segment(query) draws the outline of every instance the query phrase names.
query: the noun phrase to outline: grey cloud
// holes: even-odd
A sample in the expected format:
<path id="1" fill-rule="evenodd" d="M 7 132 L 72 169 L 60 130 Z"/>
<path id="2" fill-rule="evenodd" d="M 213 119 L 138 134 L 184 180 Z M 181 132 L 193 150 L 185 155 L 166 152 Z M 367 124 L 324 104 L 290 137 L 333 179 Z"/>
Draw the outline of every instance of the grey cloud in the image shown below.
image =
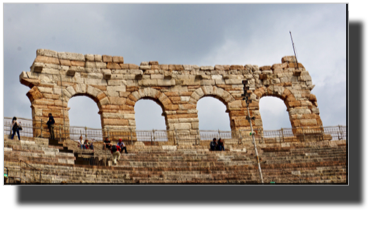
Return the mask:
<path id="1" fill-rule="evenodd" d="M 28 71 L 35 56 L 36 49 L 40 48 L 87 54 L 103 54 L 123 56 L 125 62 L 137 64 L 143 61 L 156 60 L 163 64 L 191 64 L 204 65 L 227 64 L 247 64 L 268 65 L 280 62 L 282 56 L 293 54 L 288 31 L 292 31 L 300 61 L 310 73 L 316 86 L 312 93 L 317 94 L 323 125 L 336 125 L 335 120 L 339 122 L 346 117 L 345 112 L 336 108 L 341 105 L 342 98 L 327 99 L 325 95 L 332 92 L 329 83 L 339 84 L 333 97 L 345 96 L 345 89 L 340 89 L 345 83 L 345 31 L 345 4 L 339 4 L 178 4 L 43 4 L 4 4 L 4 115 L 31 118 L 30 102 L 25 95 L 29 89 L 19 83 L 18 76 L 22 71 Z M 74 98 L 70 104 L 72 113 L 80 106 L 88 112 L 87 101 L 78 105 Z M 97 112 L 89 118 L 95 122 L 99 122 L 98 110 L 93 110 Z M 273 127 L 282 128 L 280 120 Z M 229 120 L 226 125 L 229 129 Z"/>

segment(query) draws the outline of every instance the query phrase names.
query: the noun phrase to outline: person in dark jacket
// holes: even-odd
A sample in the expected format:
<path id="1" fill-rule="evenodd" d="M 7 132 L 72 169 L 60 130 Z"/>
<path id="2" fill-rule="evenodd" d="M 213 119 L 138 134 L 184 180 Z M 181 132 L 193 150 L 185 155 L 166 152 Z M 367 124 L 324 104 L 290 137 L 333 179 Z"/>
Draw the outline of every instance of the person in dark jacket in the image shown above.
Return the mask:
<path id="1" fill-rule="evenodd" d="M 17 123 L 17 119 L 15 116 L 12 120 L 12 129 L 13 133 L 11 137 L 12 141 L 16 132 L 17 132 L 18 138 L 20 141 L 19 126 L 21 125 L 21 121 L 20 123 Z"/>
<path id="2" fill-rule="evenodd" d="M 210 142 L 210 149 L 211 151 L 215 151 L 217 147 L 217 145 L 216 138 L 213 138 L 213 141 Z"/>
<path id="3" fill-rule="evenodd" d="M 54 127 L 55 121 L 51 113 L 49 113 L 49 119 L 47 123 L 49 130 L 50 134 L 50 138 L 53 139 L 54 139 L 55 135 L 54 137 Z"/>
<path id="4" fill-rule="evenodd" d="M 220 138 L 219 138 L 217 146 L 219 151 L 225 151 L 224 147 L 224 143 L 222 139 Z"/>

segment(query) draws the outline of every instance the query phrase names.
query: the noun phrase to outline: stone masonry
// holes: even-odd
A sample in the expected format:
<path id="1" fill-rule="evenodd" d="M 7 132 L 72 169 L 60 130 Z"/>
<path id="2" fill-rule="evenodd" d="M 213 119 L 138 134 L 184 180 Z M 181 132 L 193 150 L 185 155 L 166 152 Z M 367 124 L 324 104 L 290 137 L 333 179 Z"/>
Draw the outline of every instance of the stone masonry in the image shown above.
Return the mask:
<path id="1" fill-rule="evenodd" d="M 259 110 L 259 100 L 265 96 L 273 96 L 282 99 L 287 107 L 291 124 L 295 135 L 302 133 L 306 129 L 322 127 L 316 96 L 310 93 L 314 86 L 308 72 L 301 63 L 296 64 L 294 56 L 286 56 L 282 58 L 280 63 L 270 66 L 244 65 L 221 65 L 209 66 L 160 64 L 156 61 L 143 62 L 139 65 L 124 63 L 123 57 L 115 56 L 59 52 L 38 48 L 36 57 L 29 72 L 22 72 L 20 76 L 20 82 L 31 88 L 27 94 L 31 102 L 33 124 L 38 127 L 42 119 L 44 128 L 49 113 L 52 113 L 56 121 L 56 126 L 69 126 L 68 102 L 70 98 L 84 95 L 95 101 L 98 107 L 103 129 L 118 131 L 136 130 L 134 104 L 141 99 L 151 99 L 161 106 L 168 130 L 179 130 L 194 136 L 199 128 L 199 124 L 196 106 L 199 99 L 206 96 L 210 96 L 216 98 L 225 104 L 229 115 L 231 130 L 250 129 L 249 123 L 246 119 L 247 112 L 246 105 L 241 96 L 243 92 L 242 80 L 248 80 L 250 96 L 253 101 L 249 106 L 250 115 L 255 117 L 253 124 L 255 131 L 261 131 L 263 126 Z M 34 136 L 40 135 L 40 131 L 34 128 Z"/>

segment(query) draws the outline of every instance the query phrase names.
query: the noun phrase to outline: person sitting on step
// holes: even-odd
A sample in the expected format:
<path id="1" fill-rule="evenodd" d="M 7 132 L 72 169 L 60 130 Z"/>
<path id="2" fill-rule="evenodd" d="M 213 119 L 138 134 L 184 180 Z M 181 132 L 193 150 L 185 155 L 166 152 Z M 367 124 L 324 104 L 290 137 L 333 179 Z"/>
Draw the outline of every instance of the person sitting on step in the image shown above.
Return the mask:
<path id="1" fill-rule="evenodd" d="M 108 137 L 106 137 L 103 144 L 103 150 L 107 149 L 105 148 L 110 149 L 111 147 L 111 142 Z"/>
<path id="2" fill-rule="evenodd" d="M 225 150 L 224 147 L 224 143 L 222 139 L 220 137 L 217 144 L 218 148 L 219 151 L 224 151 Z"/>
<path id="3" fill-rule="evenodd" d="M 127 153 L 127 151 L 125 146 L 123 142 L 122 143 L 122 139 L 119 139 L 119 143 L 118 141 L 117 146 L 118 146 L 121 148 L 121 152 L 122 154 L 124 149 L 125 153 L 126 155 Z"/>
<path id="4" fill-rule="evenodd" d="M 86 140 L 85 138 L 84 147 L 85 145 L 85 149 L 89 149 L 90 145 L 90 144 L 87 138 Z"/>
<path id="5" fill-rule="evenodd" d="M 93 138 L 90 144 L 89 142 L 89 148 L 93 150 L 94 150 L 94 145 L 93 147 L 94 140 Z"/>
<path id="6" fill-rule="evenodd" d="M 80 147 L 80 149 L 85 149 L 83 137 L 81 136 L 80 135 L 78 143 L 78 147 Z"/>
<path id="7" fill-rule="evenodd" d="M 212 138 L 214 139 L 210 142 L 210 149 L 211 151 L 215 151 L 217 147 L 216 138 Z"/>

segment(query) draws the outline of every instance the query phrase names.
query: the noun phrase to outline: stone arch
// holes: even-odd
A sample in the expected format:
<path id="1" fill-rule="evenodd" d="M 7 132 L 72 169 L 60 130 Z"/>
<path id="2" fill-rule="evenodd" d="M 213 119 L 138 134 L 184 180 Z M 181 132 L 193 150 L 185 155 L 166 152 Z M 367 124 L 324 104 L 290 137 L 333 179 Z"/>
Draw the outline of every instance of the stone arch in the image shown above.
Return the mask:
<path id="1" fill-rule="evenodd" d="M 173 105 L 172 101 L 162 92 L 156 89 L 148 87 L 149 88 L 143 88 L 132 92 L 127 96 L 125 104 L 128 106 L 133 109 L 131 110 L 129 116 L 129 121 L 134 123 L 133 125 L 135 130 L 136 125 L 135 124 L 135 118 L 134 113 L 135 115 L 134 107 L 137 101 L 141 99 L 146 99 L 151 100 L 158 104 L 162 109 L 163 113 L 162 114 L 164 117 L 167 130 L 171 130 L 172 128 L 170 123 L 168 120 L 168 115 L 173 114 L 171 111 L 175 105 Z M 176 104 L 177 108 L 178 110 L 178 104 L 177 106 Z"/>
<path id="2" fill-rule="evenodd" d="M 215 86 L 203 86 L 197 89 L 191 94 L 189 102 L 190 103 L 196 104 L 198 100 L 205 96 L 210 96 L 216 98 L 226 105 L 228 111 L 228 104 L 231 102 L 235 101 L 235 100 L 231 94 L 223 89 Z"/>
<path id="3" fill-rule="evenodd" d="M 233 118 L 231 117 L 230 110 L 232 107 L 233 102 L 236 101 L 230 93 L 221 88 L 219 88 L 215 86 L 202 86 L 194 91 L 191 95 L 190 98 L 189 103 L 194 104 L 196 105 L 199 100 L 204 97 L 212 97 L 217 99 L 223 103 L 226 107 L 226 112 L 228 113 L 230 122 L 230 126 L 231 130 L 235 130 L 235 126 Z M 198 114 L 197 117 L 198 119 Z M 199 123 L 199 118 L 198 121 Z"/>
<path id="4" fill-rule="evenodd" d="M 265 86 L 255 90 L 254 95 L 257 100 L 260 101 L 260 99 L 267 96 L 276 97 L 284 101 L 285 106 L 286 105 L 289 118 L 294 134 L 298 134 L 303 133 L 309 129 L 318 129 L 322 126 L 322 122 L 320 118 L 318 109 L 317 107 L 315 95 L 312 95 L 308 89 L 303 93 L 294 92 L 286 87 L 277 85 L 272 85 L 265 87 Z M 258 111 L 253 115 L 259 120 L 259 124 L 257 126 L 263 130 L 260 112 Z"/>

